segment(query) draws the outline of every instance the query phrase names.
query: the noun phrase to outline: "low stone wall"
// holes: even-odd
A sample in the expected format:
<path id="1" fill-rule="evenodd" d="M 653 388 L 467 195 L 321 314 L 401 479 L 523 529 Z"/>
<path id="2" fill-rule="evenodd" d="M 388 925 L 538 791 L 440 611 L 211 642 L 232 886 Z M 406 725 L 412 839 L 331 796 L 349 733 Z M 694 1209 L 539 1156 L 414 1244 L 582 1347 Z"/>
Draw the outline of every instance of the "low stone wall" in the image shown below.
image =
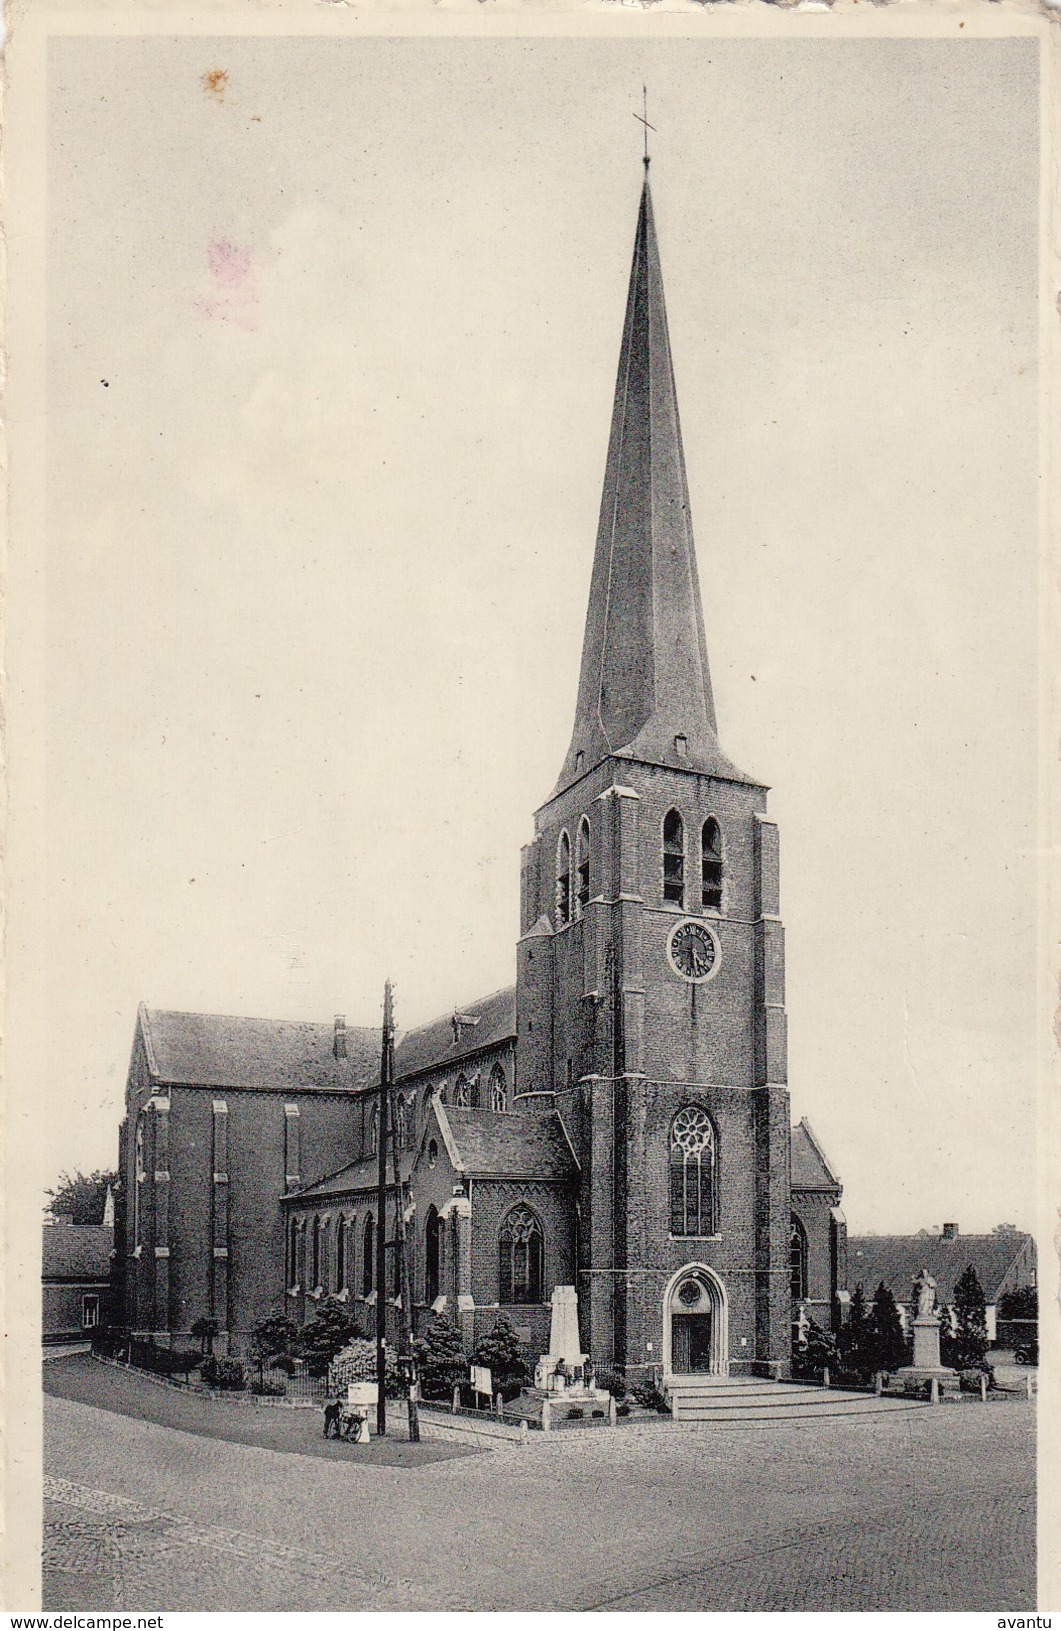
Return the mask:
<path id="1" fill-rule="evenodd" d="M 92 1354 L 95 1362 L 137 1377 L 159 1387 L 206 1399 L 245 1408 L 254 1407 L 293 1409 L 321 1409 L 321 1402 L 317 1400 L 281 1398 L 255 1395 L 247 1391 L 219 1390 L 188 1384 L 97 1354 Z"/>

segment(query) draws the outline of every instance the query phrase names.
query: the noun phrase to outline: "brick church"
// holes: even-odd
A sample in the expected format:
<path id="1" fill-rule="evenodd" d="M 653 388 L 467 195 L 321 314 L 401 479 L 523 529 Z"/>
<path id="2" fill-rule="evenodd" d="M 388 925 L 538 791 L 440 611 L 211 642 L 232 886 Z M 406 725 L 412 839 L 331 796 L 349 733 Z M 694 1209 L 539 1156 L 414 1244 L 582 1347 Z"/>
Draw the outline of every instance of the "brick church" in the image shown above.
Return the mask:
<path id="1" fill-rule="evenodd" d="M 392 1233 L 398 1200 L 408 1221 L 414 1323 L 442 1311 L 461 1323 L 468 1348 L 504 1309 L 532 1357 L 546 1350 L 552 1287 L 577 1286 L 584 1347 L 598 1364 L 628 1372 L 786 1374 L 796 1304 L 827 1326 L 845 1273 L 841 1186 L 806 1122 L 790 1127 L 777 826 L 767 816 L 767 791 L 725 757 L 716 726 L 660 264 L 646 166 L 623 331 L 572 738 L 557 783 L 535 816 L 533 841 L 523 850 L 515 982 L 399 1039 L 394 1114 L 398 1169 L 385 1220 L 376 1216 L 379 1033 L 364 1029 L 140 1009 L 121 1132 L 117 1260 L 125 1328 L 183 1345 L 196 1319 L 212 1316 L 231 1352 L 245 1348 L 256 1321 L 280 1311 L 303 1323 L 326 1296 L 340 1297 L 370 1332 L 377 1297 L 397 1290 L 375 1285 L 375 1231 Z"/>

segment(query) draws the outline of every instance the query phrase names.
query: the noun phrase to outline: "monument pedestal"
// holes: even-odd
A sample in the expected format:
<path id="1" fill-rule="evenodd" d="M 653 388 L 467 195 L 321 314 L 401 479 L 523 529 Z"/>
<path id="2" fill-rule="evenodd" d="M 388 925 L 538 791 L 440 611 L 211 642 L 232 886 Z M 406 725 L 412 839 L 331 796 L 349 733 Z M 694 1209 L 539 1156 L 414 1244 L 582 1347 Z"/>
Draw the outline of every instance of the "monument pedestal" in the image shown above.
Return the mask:
<path id="1" fill-rule="evenodd" d="M 960 1381 L 957 1371 L 942 1365 L 940 1357 L 940 1320 L 933 1314 L 919 1314 L 913 1323 L 914 1349 L 912 1364 L 901 1369 L 893 1375 L 895 1382 L 906 1391 L 921 1391 L 936 1381 L 941 1396 L 946 1393 L 960 1393 Z"/>
<path id="2" fill-rule="evenodd" d="M 589 1420 L 603 1420 L 614 1425 L 614 1405 L 609 1392 L 594 1387 L 589 1356 L 580 1351 L 577 1296 L 574 1286 L 557 1286 L 553 1292 L 549 1353 L 540 1357 L 535 1369 L 535 1386 L 524 1394 L 541 1400 L 543 1428 L 575 1411 Z"/>

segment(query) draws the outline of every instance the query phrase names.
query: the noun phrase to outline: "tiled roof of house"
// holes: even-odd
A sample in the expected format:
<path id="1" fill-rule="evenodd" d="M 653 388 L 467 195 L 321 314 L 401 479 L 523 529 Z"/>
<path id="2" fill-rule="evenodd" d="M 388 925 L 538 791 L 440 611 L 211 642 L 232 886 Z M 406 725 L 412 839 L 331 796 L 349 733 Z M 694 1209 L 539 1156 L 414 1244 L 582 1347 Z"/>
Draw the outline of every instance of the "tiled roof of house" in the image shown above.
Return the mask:
<path id="1" fill-rule="evenodd" d="M 852 1291 L 860 1282 L 869 1297 L 883 1280 L 900 1302 L 910 1302 L 913 1283 L 923 1268 L 936 1280 L 939 1301 L 952 1304 L 955 1283 L 970 1264 L 974 1267 L 988 1303 L 996 1301 L 999 1288 L 1029 1237 L 1024 1234 L 959 1235 L 949 1240 L 938 1235 L 849 1237 L 847 1244 L 847 1280 Z"/>
<path id="2" fill-rule="evenodd" d="M 289 1202 L 307 1199 L 323 1199 L 339 1197 L 349 1193 L 375 1190 L 378 1186 L 378 1163 L 375 1155 L 365 1159 L 351 1163 L 290 1196 L 283 1197 Z M 402 1183 L 408 1179 L 412 1164 L 412 1152 L 406 1151 L 401 1153 L 399 1160 L 399 1172 Z M 392 1165 L 388 1156 L 388 1183 L 392 1177 Z"/>
<path id="3" fill-rule="evenodd" d="M 515 1113 L 501 1114 L 481 1109 L 459 1109 L 452 1106 L 439 1107 L 448 1124 L 462 1170 L 470 1176 L 503 1176 L 564 1180 L 574 1177 L 578 1168 L 559 1116 L 556 1112 L 529 1114 Z"/>
<path id="4" fill-rule="evenodd" d="M 346 1058 L 334 1057 L 335 1028 L 329 1024 L 170 1011 L 141 1007 L 140 1016 L 152 1076 L 161 1083 L 281 1091 L 316 1089 L 356 1090 L 379 1082 L 380 1033 L 367 1028 L 346 1027 Z"/>
<path id="5" fill-rule="evenodd" d="M 793 1189 L 834 1189 L 840 1187 L 840 1181 L 832 1171 L 822 1149 L 805 1118 L 792 1128 L 791 1143 L 791 1184 Z"/>
<path id="6" fill-rule="evenodd" d="M 510 986 L 472 1002 L 460 1005 L 457 1014 L 479 1023 L 460 1026 L 459 1040 L 455 1039 L 453 1013 L 445 1015 L 406 1033 L 397 1044 L 395 1059 L 396 1076 L 404 1079 L 431 1069 L 451 1065 L 468 1056 L 516 1036 L 515 987 Z"/>
<path id="7" fill-rule="evenodd" d="M 54 1223 L 43 1228 L 42 1277 L 46 1280 L 60 1280 L 80 1282 L 108 1281 L 110 1272 L 110 1262 L 113 1245 L 113 1229 L 99 1225 L 85 1225 Z"/>

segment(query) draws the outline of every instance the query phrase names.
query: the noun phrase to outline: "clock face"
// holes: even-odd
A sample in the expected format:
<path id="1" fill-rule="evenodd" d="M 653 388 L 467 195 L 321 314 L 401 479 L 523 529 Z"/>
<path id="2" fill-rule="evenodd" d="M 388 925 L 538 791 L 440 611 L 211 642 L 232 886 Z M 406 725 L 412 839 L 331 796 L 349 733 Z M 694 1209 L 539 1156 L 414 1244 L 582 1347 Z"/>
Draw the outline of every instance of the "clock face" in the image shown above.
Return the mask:
<path id="1" fill-rule="evenodd" d="M 703 922 L 696 920 L 686 920 L 676 925 L 670 934 L 667 947 L 668 957 L 672 967 L 683 978 L 694 983 L 703 983 L 716 973 L 720 964 L 721 950 L 715 933 Z"/>

